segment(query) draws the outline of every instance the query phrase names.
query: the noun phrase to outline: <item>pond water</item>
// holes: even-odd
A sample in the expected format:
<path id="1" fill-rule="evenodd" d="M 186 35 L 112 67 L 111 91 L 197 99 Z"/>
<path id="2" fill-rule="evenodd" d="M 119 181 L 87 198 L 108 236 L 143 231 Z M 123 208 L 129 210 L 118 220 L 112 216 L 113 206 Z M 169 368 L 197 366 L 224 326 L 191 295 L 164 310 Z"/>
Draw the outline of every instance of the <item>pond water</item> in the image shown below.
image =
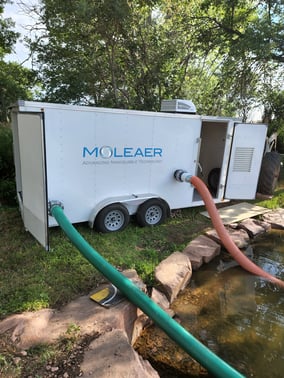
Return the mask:
<path id="1" fill-rule="evenodd" d="M 182 292 L 172 306 L 181 324 L 194 336 L 225 361 L 247 377 L 268 378 L 282 378 L 284 374 L 284 295 L 283 291 L 272 284 L 258 277 L 253 276 L 237 266 L 231 267 L 231 262 L 225 260 L 223 255 L 194 273 L 190 286 Z M 178 347 L 160 330 L 152 326 L 142 337 L 142 343 L 147 349 L 146 355 L 138 346 L 138 351 L 157 366 L 164 366 L 159 371 L 161 377 L 207 377 L 211 376 L 203 368 Z M 270 273 L 284 280 L 284 231 L 271 231 L 262 236 L 258 237 L 250 247 L 254 262 Z M 173 367 L 176 371 L 171 373 Z"/>

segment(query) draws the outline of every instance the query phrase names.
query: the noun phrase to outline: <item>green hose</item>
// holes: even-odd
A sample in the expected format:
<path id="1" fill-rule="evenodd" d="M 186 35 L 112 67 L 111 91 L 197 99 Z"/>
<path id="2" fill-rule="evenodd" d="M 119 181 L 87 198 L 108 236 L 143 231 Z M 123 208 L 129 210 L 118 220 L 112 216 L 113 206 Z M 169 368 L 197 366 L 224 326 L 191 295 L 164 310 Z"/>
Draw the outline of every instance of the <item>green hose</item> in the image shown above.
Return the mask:
<path id="1" fill-rule="evenodd" d="M 65 215 L 61 207 L 57 204 L 51 205 L 50 212 L 71 241 L 88 261 L 96 268 L 112 283 L 134 304 L 142 310 L 146 314 L 173 340 L 191 356 L 216 377 L 230 378 L 245 377 L 217 356 L 196 339 L 173 319 L 133 283 L 119 272 L 110 264 L 97 252 L 93 249 L 71 224 Z"/>

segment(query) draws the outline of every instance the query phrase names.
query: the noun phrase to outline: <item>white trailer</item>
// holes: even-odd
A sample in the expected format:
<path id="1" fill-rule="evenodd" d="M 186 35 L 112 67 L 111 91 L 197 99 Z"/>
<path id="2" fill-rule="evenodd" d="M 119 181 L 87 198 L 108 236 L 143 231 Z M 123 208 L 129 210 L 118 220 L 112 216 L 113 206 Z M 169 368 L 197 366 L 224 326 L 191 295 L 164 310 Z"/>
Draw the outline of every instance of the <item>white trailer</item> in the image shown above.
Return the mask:
<path id="1" fill-rule="evenodd" d="M 176 170 L 182 169 L 201 178 L 209 187 L 216 203 L 229 199 L 255 199 L 257 186 L 266 139 L 267 126 L 263 124 L 244 124 L 233 118 L 212 117 L 193 114 L 138 111 L 20 101 L 11 110 L 18 200 L 25 228 L 47 249 L 49 245 L 48 234 L 49 227 L 57 225 L 55 219 L 49 215 L 49 205 L 51 201 L 59 201 L 64 207 L 64 211 L 72 223 L 88 221 L 91 227 L 95 226 L 100 232 L 109 232 L 123 229 L 128 223 L 131 216 L 135 215 L 139 225 L 153 225 L 160 224 L 172 209 L 177 209 L 203 205 L 201 198 L 193 186 L 180 184 L 173 175 Z"/>

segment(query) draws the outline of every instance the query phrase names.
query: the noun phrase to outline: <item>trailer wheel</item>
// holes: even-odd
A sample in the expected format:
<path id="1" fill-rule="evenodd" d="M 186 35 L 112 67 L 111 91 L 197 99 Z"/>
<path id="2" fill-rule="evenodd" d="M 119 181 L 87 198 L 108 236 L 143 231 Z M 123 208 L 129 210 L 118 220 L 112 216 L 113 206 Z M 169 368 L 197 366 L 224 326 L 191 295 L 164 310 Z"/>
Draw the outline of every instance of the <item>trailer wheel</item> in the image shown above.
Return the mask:
<path id="1" fill-rule="evenodd" d="M 95 228 L 99 231 L 105 233 L 120 231 L 124 229 L 128 225 L 130 218 L 128 211 L 125 206 L 119 203 L 115 203 L 105 207 L 98 214 L 95 220 Z"/>
<path id="2" fill-rule="evenodd" d="M 280 172 L 281 162 L 281 158 L 279 154 L 274 151 L 266 153 L 263 157 L 258 183 L 257 192 L 263 194 L 268 195 L 272 195 L 277 185 L 278 180 Z"/>
<path id="3" fill-rule="evenodd" d="M 137 211 L 136 215 L 136 219 L 138 224 L 143 227 L 146 226 L 155 226 L 160 224 L 164 222 L 168 215 L 169 209 L 167 203 L 161 199 L 157 198 L 153 199 L 148 200 L 140 205 Z"/>

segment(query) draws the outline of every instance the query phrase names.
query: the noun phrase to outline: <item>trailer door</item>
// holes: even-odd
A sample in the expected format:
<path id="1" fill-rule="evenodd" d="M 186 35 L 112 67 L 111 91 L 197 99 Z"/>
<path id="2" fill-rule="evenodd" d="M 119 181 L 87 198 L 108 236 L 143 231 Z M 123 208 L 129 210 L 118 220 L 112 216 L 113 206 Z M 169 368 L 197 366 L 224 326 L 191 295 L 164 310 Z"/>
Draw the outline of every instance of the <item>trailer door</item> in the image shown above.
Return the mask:
<path id="1" fill-rule="evenodd" d="M 230 199 L 254 199 L 255 197 L 258 180 L 264 148 L 267 130 L 267 126 L 263 124 L 235 124 L 229 165 L 228 169 L 225 193 L 225 198 Z"/>
<path id="2" fill-rule="evenodd" d="M 45 150 L 43 124 L 43 117 L 41 113 L 19 113 L 17 115 L 17 121 L 16 126 L 18 137 L 17 156 L 16 161 L 18 165 L 17 175 L 19 175 L 17 188 L 19 201 L 21 202 L 23 223 L 26 229 L 48 250 L 48 228 L 47 205 L 47 201 L 45 165 Z M 14 130 L 14 135 L 16 134 Z"/>

